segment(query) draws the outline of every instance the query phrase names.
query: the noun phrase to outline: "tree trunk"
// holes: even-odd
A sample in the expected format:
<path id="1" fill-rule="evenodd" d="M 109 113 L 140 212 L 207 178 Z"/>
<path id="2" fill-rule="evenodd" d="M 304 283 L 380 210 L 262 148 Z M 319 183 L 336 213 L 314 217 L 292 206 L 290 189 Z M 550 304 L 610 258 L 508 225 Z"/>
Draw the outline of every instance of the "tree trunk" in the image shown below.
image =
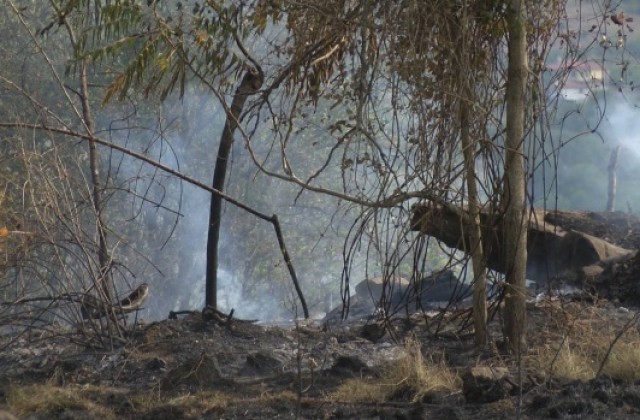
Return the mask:
<path id="1" fill-rule="evenodd" d="M 463 81 L 463 98 L 459 101 L 460 113 L 460 140 L 462 144 L 462 151 L 464 158 L 464 164 L 467 181 L 467 200 L 470 220 L 469 231 L 471 258 L 473 265 L 473 320 L 476 346 L 480 348 L 485 347 L 488 341 L 487 322 L 487 305 L 486 296 L 487 282 L 485 253 L 482 244 L 482 233 L 480 225 L 480 207 L 478 201 L 478 193 L 476 182 L 475 142 L 472 141 L 469 132 L 470 119 L 469 114 L 469 107 L 473 102 L 466 94 L 470 93 L 467 83 Z"/>
<path id="2" fill-rule="evenodd" d="M 615 208 L 615 201 L 617 190 L 617 172 L 618 160 L 620 152 L 621 147 L 619 144 L 612 152 L 610 158 L 608 169 L 609 180 L 608 197 L 606 211 L 613 212 Z"/>
<path id="3" fill-rule="evenodd" d="M 256 93 L 263 83 L 263 75 L 261 69 L 250 68 L 245 74 L 235 93 L 231 106 L 227 113 L 225 125 L 221 136 L 212 185 L 214 189 L 223 192 L 226 177 L 227 165 L 233 142 L 233 134 L 238 124 L 238 120 L 248 96 Z M 205 305 L 217 308 L 217 281 L 218 259 L 218 246 L 221 221 L 222 204 L 223 198 L 218 195 L 212 195 L 211 201 L 207 250 L 206 288 Z"/>
<path id="4" fill-rule="evenodd" d="M 100 177 L 99 160 L 96 141 L 95 124 L 93 117 L 89 98 L 88 67 L 88 60 L 83 58 L 80 62 L 80 81 L 81 85 L 79 96 L 81 103 L 83 124 L 86 131 L 89 145 L 89 152 L 90 178 L 92 186 L 92 202 L 94 210 L 96 227 L 98 239 L 98 273 L 94 274 L 92 281 L 98 295 L 101 308 L 109 315 L 106 319 L 110 334 L 114 332 L 120 333 L 119 326 L 112 309 L 113 304 L 111 290 L 112 285 L 111 276 L 111 258 L 108 251 L 107 230 L 103 217 L 102 188 Z M 67 20 L 66 15 L 61 15 L 61 21 L 65 26 L 74 49 L 78 46 L 78 42 L 73 27 Z M 84 317 L 85 313 L 82 311 Z"/>
<path id="5" fill-rule="evenodd" d="M 524 131 L 526 102 L 527 60 L 527 47 L 523 0 L 509 0 L 507 15 L 508 43 L 508 70 L 506 92 L 507 107 L 506 112 L 506 148 L 505 171 L 505 191 L 503 207 L 505 211 L 505 245 L 506 283 L 505 306 L 505 337 L 510 351 L 514 354 L 519 354 L 525 339 L 526 305 L 525 284 L 527 253 L 526 185 L 524 151 Z"/>
<path id="6" fill-rule="evenodd" d="M 80 76 L 81 80 L 81 90 L 80 94 L 83 118 L 89 139 L 89 160 L 91 176 L 92 190 L 92 199 L 96 220 L 96 224 L 98 239 L 98 255 L 99 271 L 94 281 L 94 285 L 101 301 L 106 305 L 111 305 L 112 301 L 111 295 L 110 268 L 111 261 L 109 257 L 106 229 L 102 213 L 102 198 L 98 155 L 96 143 L 94 140 L 95 132 L 95 124 L 91 113 L 91 109 L 89 101 L 89 93 L 86 60 L 81 62 Z"/>
<path id="7" fill-rule="evenodd" d="M 480 222 L 480 213 L 475 175 L 474 145 L 469 138 L 469 130 L 463 125 L 461 132 L 461 136 L 465 166 L 465 175 L 468 193 L 468 205 L 471 222 L 467 227 L 469 231 L 471 256 L 472 260 L 474 280 L 473 293 L 473 315 L 475 334 L 475 342 L 477 347 L 482 348 L 486 346 L 488 341 L 486 300 L 486 266 L 485 255 L 482 242 L 482 236 Z M 465 110 L 461 119 L 461 123 L 468 122 L 468 108 L 464 105 Z"/>
<path id="8" fill-rule="evenodd" d="M 582 267 L 605 263 L 613 259 L 624 259 L 632 255 L 639 246 L 640 236 L 632 232 L 640 232 L 640 219 L 621 213 L 571 212 L 547 211 L 534 209 L 528 216 L 527 251 L 527 279 L 536 281 L 539 286 L 559 279 L 568 280 L 576 274 L 579 278 Z M 450 247 L 459 249 L 469 255 L 473 253 L 472 240 L 469 226 L 472 224 L 468 208 L 448 207 L 424 204 L 413 206 L 412 229 L 433 237 Z M 505 260 L 505 220 L 503 216 L 481 211 L 479 215 L 485 267 L 507 275 L 508 268 Z M 607 240 L 596 236 L 607 235 Z"/>
<path id="9" fill-rule="evenodd" d="M 476 102 L 473 97 L 474 93 L 473 87 L 468 74 L 460 73 L 460 80 L 461 96 L 458 100 L 460 136 L 464 162 L 464 171 L 467 188 L 467 200 L 470 223 L 466 227 L 469 231 L 470 242 L 469 247 L 472 261 L 474 278 L 473 289 L 473 314 L 475 337 L 475 343 L 478 348 L 484 348 L 488 342 L 486 297 L 486 260 L 483 247 L 480 214 L 480 209 L 476 181 L 475 142 L 471 139 L 470 128 L 473 124 L 470 117 L 470 108 Z M 458 50 L 460 67 L 467 65 L 471 68 L 471 59 L 467 41 L 469 24 L 466 14 L 460 28 L 460 41 Z"/>

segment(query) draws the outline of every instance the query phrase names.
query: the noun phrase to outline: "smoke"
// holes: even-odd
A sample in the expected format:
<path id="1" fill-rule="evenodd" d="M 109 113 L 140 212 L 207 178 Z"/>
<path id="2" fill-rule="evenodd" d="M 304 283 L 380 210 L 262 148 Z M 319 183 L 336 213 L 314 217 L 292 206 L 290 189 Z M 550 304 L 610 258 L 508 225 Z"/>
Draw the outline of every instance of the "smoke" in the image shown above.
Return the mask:
<path id="1" fill-rule="evenodd" d="M 640 158 L 640 109 L 630 104 L 626 101 L 619 101 L 607 111 L 606 117 L 601 130 L 605 139 L 611 146 L 619 145 L 623 147 L 625 151 L 633 153 L 635 159 Z"/>
<path id="2" fill-rule="evenodd" d="M 547 152 L 545 165 L 540 165 L 535 175 L 535 205 L 539 207 L 556 208 L 566 210 L 604 211 L 607 203 L 609 172 L 608 167 L 611 154 L 618 145 L 622 147 L 617 166 L 617 194 L 615 210 L 635 212 L 640 208 L 640 193 L 635 186 L 635 181 L 640 175 L 640 141 L 637 137 L 640 132 L 640 110 L 628 102 L 630 99 L 617 92 L 607 90 L 606 97 L 581 103 L 561 102 L 562 112 L 558 114 L 558 124 L 552 126 L 553 141 L 545 145 Z"/>
<path id="3" fill-rule="evenodd" d="M 604 120 L 599 131 L 603 139 L 596 152 L 601 153 L 599 165 L 602 169 L 604 179 L 608 179 L 608 167 L 611 154 L 617 146 L 621 147 L 616 170 L 617 180 L 617 187 L 616 210 L 627 211 L 636 214 L 640 208 L 640 193 L 637 188 L 636 181 L 640 176 L 640 109 L 630 103 L 628 99 L 620 96 L 618 101 L 607 109 Z M 596 209 L 602 210 L 603 202 L 597 199 Z M 607 190 L 605 190 L 603 196 L 606 202 Z"/>
<path id="4" fill-rule="evenodd" d="M 124 195 L 129 202 L 126 213 L 113 212 L 110 223 L 117 226 L 127 223 L 126 234 L 135 247 L 144 252 L 148 259 L 128 260 L 128 268 L 138 280 L 150 283 L 150 294 L 145 306 L 144 319 L 165 319 L 170 310 L 200 310 L 204 305 L 208 223 L 211 194 L 159 171 L 130 157 L 110 154 L 105 164 L 114 178 L 114 183 L 130 193 Z M 226 193 L 266 214 L 278 214 L 287 245 L 308 303 L 312 312 L 326 311 L 325 301 L 341 304 L 338 293 L 342 260 L 341 251 L 344 240 L 340 228 L 344 215 L 330 212 L 337 200 L 300 192 L 297 188 L 260 174 L 246 152 L 241 137 L 237 134 L 227 180 Z M 219 247 L 218 308 L 226 312 L 233 310 L 236 317 L 269 321 L 288 319 L 301 315 L 302 311 L 278 246 L 272 225 L 227 203 L 223 206 L 223 216 Z M 211 183 L 220 134 L 224 124 L 224 113 L 214 97 L 204 92 L 189 90 L 182 101 L 166 102 L 154 130 L 121 130 L 129 135 L 114 139 L 121 144 L 146 153 L 154 159 L 206 184 Z M 128 126 L 144 126 L 140 121 L 127 121 Z M 268 149 L 269 143 L 263 141 L 263 148 Z M 252 141 L 260 148 L 260 139 Z"/>

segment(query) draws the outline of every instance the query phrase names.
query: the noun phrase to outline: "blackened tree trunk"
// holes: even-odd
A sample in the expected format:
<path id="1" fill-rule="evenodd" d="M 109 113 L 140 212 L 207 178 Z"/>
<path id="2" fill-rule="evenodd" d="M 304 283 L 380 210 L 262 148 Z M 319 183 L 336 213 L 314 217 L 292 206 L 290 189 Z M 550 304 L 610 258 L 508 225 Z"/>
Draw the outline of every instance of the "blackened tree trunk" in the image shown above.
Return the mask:
<path id="1" fill-rule="evenodd" d="M 213 178 L 212 187 L 220 192 L 224 191 L 224 186 L 226 178 L 227 165 L 233 142 L 233 134 L 238 125 L 238 120 L 248 96 L 256 93 L 263 83 L 263 74 L 260 68 L 250 68 L 245 74 L 235 93 L 231 106 L 227 112 L 225 124 L 220 141 Z M 222 205 L 223 199 L 220 195 L 214 194 L 211 199 L 207 252 L 206 287 L 205 305 L 217 308 L 217 281 L 218 259 L 218 247 L 221 221 Z"/>

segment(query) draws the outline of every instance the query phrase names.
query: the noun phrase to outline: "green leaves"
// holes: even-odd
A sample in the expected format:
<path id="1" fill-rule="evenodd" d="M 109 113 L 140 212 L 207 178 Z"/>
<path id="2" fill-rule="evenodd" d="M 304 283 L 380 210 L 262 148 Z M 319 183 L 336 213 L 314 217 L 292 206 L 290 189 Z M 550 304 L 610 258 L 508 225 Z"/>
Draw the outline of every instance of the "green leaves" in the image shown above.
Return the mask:
<path id="1" fill-rule="evenodd" d="M 122 100 L 135 91 L 147 96 L 158 95 L 162 100 L 177 89 L 182 97 L 188 77 L 196 77 L 207 83 L 217 79 L 218 85 L 223 84 L 227 77 L 241 66 L 232 48 L 240 32 L 238 15 L 240 10 L 236 6 L 220 4 L 214 1 L 196 2 L 188 9 L 180 2 L 168 5 L 152 1 L 144 3 L 131 1 L 97 2 L 94 9 L 92 1 L 69 1 L 64 6 L 65 13 L 74 16 L 80 27 L 74 59 L 69 67 L 70 71 L 76 71 L 76 62 L 88 59 L 94 62 L 104 62 L 115 67 L 115 75 L 105 91 L 104 103 L 115 99 Z"/>

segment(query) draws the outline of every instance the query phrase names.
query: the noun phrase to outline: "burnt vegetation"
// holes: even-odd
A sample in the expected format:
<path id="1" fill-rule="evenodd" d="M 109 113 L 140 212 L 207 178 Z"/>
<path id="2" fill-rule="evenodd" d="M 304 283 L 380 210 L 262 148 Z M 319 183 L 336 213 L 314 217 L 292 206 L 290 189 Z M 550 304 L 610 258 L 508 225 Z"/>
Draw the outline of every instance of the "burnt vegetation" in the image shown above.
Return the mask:
<path id="1" fill-rule="evenodd" d="M 640 194 L 632 181 L 638 177 L 636 76 L 640 76 L 634 20 L 640 9 L 634 2 L 550 0 L 378 1 L 57 1 L 3 0 L 0 17 L 2 67 L 0 76 L 0 406 L 20 417 L 261 418 L 373 417 L 494 418 L 498 413 L 522 417 L 630 415 L 640 414 L 638 322 L 640 259 Z"/>

